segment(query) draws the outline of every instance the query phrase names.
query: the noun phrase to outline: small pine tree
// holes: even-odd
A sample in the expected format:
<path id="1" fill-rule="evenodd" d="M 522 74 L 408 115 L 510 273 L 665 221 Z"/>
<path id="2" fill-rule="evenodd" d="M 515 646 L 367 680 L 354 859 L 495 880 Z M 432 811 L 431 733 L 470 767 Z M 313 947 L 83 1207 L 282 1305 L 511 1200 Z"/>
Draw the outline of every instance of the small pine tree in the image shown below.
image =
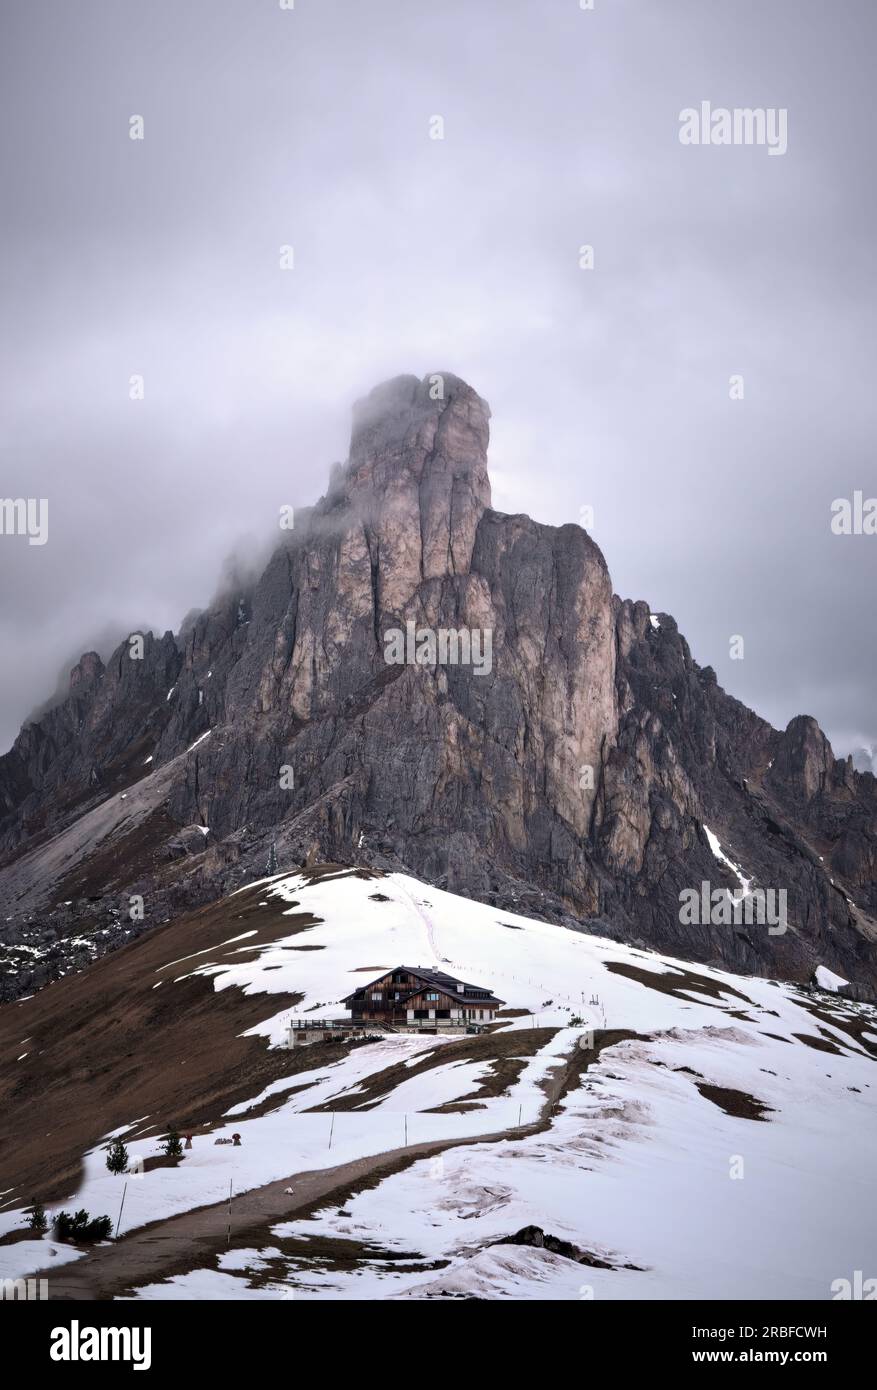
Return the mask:
<path id="1" fill-rule="evenodd" d="M 272 876 L 278 873 L 278 864 L 276 850 L 276 842 L 272 842 L 267 864 L 266 869 L 266 876 Z"/>
<path id="2" fill-rule="evenodd" d="M 44 1205 L 38 1202 L 34 1202 L 28 1224 L 29 1228 L 37 1232 L 44 1232 L 47 1228 L 47 1220 Z"/>
<path id="3" fill-rule="evenodd" d="M 83 1208 L 76 1211 L 72 1219 L 70 1227 L 71 1233 L 74 1239 L 79 1239 L 85 1236 L 88 1231 L 90 1225 L 91 1219 L 87 1210 Z"/>
<path id="4" fill-rule="evenodd" d="M 54 1229 L 56 1238 L 63 1241 L 82 1242 L 86 1243 L 108 1239 L 112 1232 L 112 1219 L 107 1215 L 91 1218 L 86 1209 L 80 1209 L 73 1215 L 66 1211 L 59 1212 L 55 1218 Z"/>
<path id="5" fill-rule="evenodd" d="M 107 1147 L 107 1155 L 106 1164 L 110 1172 L 116 1174 L 124 1173 L 127 1169 L 128 1161 L 128 1152 L 120 1137 L 115 1137 Z"/>
<path id="6" fill-rule="evenodd" d="M 68 1239 L 71 1233 L 72 1219 L 69 1212 L 65 1211 L 61 1211 L 56 1214 L 54 1221 L 54 1233 L 57 1239 L 62 1240 Z"/>
<path id="7" fill-rule="evenodd" d="M 182 1143 L 178 1132 L 173 1128 L 171 1128 L 164 1142 L 163 1149 L 165 1156 L 172 1157 L 178 1157 L 182 1155 L 183 1151 Z"/>
<path id="8" fill-rule="evenodd" d="M 112 1219 L 108 1214 L 95 1218 L 91 1221 L 86 1229 L 86 1239 L 93 1241 L 107 1240 L 111 1237 L 113 1226 Z"/>

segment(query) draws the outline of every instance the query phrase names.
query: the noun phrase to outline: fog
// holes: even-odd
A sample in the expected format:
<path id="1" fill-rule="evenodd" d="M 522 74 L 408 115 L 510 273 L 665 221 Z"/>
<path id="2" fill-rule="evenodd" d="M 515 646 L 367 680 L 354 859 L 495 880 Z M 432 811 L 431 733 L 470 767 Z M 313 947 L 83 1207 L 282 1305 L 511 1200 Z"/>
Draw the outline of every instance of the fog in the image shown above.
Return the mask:
<path id="1" fill-rule="evenodd" d="M 0 535 L 0 743 L 5 749 L 78 652 L 140 627 L 173 628 L 216 592 L 230 558 L 246 566 L 276 527 L 279 506 L 312 504 L 326 489 L 331 464 L 346 457 L 351 403 L 382 379 L 403 372 L 455 371 L 491 403 L 493 505 L 559 524 L 588 514 L 619 593 L 673 614 L 701 664 L 713 664 L 723 685 L 779 726 L 800 711 L 817 716 L 839 753 L 877 744 L 873 607 L 877 536 L 832 534 L 831 501 L 875 494 L 873 52 L 877 19 L 872 1 L 704 4 L 702 0 L 596 0 L 593 11 L 564 0 L 297 0 L 292 10 L 270 0 L 60 2 L 4 8 L 0 41 L 2 224 L 0 351 L 1 495 L 49 499 L 48 543 Z M 701 104 L 787 111 L 787 150 L 680 143 L 680 112 Z M 143 117 L 143 140 L 129 139 L 132 116 Z M 581 246 L 593 246 L 593 269 L 580 269 Z M 730 659 L 732 637 L 744 638 L 743 660 Z M 730 377 L 743 377 L 743 399 L 731 399 Z"/>

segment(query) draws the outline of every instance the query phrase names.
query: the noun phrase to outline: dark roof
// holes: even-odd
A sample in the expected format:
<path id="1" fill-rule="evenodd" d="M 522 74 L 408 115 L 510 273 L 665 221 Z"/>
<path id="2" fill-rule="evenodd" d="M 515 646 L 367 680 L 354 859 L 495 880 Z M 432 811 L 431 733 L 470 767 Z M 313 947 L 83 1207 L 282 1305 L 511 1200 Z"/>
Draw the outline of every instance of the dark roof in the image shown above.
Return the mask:
<path id="1" fill-rule="evenodd" d="M 477 1001 L 482 1007 L 488 1004 L 500 1005 L 505 1002 L 495 996 L 486 987 L 465 982 L 440 970 L 399 965 L 386 971 L 370 982 L 360 987 L 341 1001 L 345 1003 L 356 995 L 367 990 L 380 980 L 400 971 L 413 976 L 424 983 L 414 989 L 409 989 L 398 1002 L 402 1003 L 415 994 L 419 994 L 424 986 L 431 986 L 446 994 L 457 1002 L 471 1005 L 475 1002 L 472 997 L 459 992 L 466 989 L 486 990 L 486 997 Z"/>

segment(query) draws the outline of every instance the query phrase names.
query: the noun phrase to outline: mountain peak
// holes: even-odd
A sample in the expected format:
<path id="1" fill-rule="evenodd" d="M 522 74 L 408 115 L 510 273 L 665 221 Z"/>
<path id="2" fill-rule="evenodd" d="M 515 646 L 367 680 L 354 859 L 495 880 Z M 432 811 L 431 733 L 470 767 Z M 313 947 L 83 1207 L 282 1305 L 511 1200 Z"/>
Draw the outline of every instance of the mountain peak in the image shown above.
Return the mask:
<path id="1" fill-rule="evenodd" d="M 487 464 L 489 408 L 472 387 L 450 372 L 386 380 L 355 406 L 349 459 L 334 476 L 327 496 L 277 550 L 244 599 L 224 599 L 195 618 L 180 638 L 146 639 L 141 661 L 123 643 L 102 671 L 96 656 L 82 659 L 70 697 L 27 728 L 0 767 L 0 911 L 25 956 L 62 932 L 76 951 L 111 871 L 113 894 L 145 894 L 153 921 L 239 885 L 275 852 L 286 864 L 320 859 L 416 872 L 433 883 L 507 910 L 526 910 L 734 969 L 807 981 L 820 964 L 858 988 L 873 990 L 877 969 L 865 946 L 877 931 L 875 779 L 838 764 L 814 720 L 800 716 L 783 735 L 731 698 L 696 663 L 671 617 L 614 597 L 604 557 L 579 526 L 547 526 L 491 510 Z M 743 881 L 783 898 L 782 932 L 769 931 L 766 916 L 735 931 L 710 901 L 687 921 L 680 895 L 713 883 L 722 909 Z M 104 948 L 130 931 L 111 916 Z M 67 921 L 45 916 L 60 901 Z M 30 977 L 19 969 L 14 988 L 26 989 Z M 183 874 L 176 861 L 182 851 L 193 861 Z"/>
<path id="2" fill-rule="evenodd" d="M 479 440 L 482 450 L 486 452 L 488 437 L 489 406 L 470 385 L 451 372 L 428 373 L 421 380 L 412 374 L 403 374 L 380 383 L 353 405 L 352 454 L 362 447 L 386 446 L 403 442 L 409 435 L 412 426 L 441 415 L 450 407 L 460 419 L 465 418 Z"/>
<path id="3" fill-rule="evenodd" d="M 394 574 L 385 595 L 393 594 L 393 607 L 422 580 L 469 571 L 477 527 L 483 512 L 492 505 L 487 465 L 490 411 L 486 402 L 466 383 L 451 373 L 432 373 L 419 380 L 412 375 L 396 377 L 379 385 L 354 406 L 349 462 L 339 477 L 341 496 L 367 524 L 375 561 L 380 554 L 382 571 L 389 556 Z"/>
<path id="4" fill-rule="evenodd" d="M 426 476 L 446 473 L 470 484 L 474 500 L 483 507 L 490 506 L 490 488 L 487 472 L 490 409 L 486 402 L 462 379 L 450 373 L 432 373 L 419 380 L 412 375 L 398 376 L 382 383 L 354 405 L 348 474 L 350 489 L 373 485 L 387 487 L 400 472 L 407 472 L 419 482 Z"/>

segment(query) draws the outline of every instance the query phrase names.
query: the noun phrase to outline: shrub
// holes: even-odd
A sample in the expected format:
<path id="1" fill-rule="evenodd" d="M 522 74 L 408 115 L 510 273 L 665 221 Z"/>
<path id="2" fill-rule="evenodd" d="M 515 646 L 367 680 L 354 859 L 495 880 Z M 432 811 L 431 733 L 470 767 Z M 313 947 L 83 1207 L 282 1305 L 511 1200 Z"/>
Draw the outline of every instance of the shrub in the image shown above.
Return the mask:
<path id="1" fill-rule="evenodd" d="M 60 1240 L 67 1240 L 77 1243 L 90 1243 L 101 1240 L 108 1239 L 112 1231 L 112 1220 L 108 1215 L 92 1218 L 84 1208 L 72 1215 L 65 1211 L 59 1212 L 55 1218 L 54 1227 L 56 1237 Z"/>
<path id="2" fill-rule="evenodd" d="M 42 1203 L 34 1202 L 31 1214 L 28 1223 L 29 1229 L 39 1232 L 44 1232 L 47 1228 L 47 1219 L 45 1213 L 45 1209 Z"/>

